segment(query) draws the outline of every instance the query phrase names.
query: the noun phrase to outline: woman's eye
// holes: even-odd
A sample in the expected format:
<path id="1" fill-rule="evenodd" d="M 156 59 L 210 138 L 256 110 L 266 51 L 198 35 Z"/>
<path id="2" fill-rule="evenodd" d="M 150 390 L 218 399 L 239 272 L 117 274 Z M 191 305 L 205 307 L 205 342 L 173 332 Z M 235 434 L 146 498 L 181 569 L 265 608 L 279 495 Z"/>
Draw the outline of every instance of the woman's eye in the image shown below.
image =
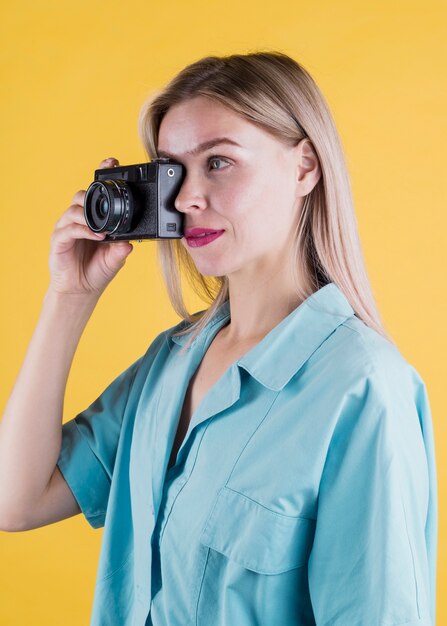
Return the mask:
<path id="1" fill-rule="evenodd" d="M 227 163 L 227 165 L 229 165 L 228 161 L 225 160 L 219 157 L 211 157 L 208 162 L 209 166 L 211 170 L 221 169 L 225 169 L 225 167 L 219 166 L 216 167 L 211 164 L 216 163 Z"/>

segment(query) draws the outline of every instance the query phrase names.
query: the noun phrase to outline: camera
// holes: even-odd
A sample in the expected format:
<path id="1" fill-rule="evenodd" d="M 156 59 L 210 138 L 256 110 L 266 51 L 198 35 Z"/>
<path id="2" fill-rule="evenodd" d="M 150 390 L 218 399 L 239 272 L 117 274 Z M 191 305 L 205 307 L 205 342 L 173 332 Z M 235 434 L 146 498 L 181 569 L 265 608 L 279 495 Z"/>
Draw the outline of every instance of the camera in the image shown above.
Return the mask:
<path id="1" fill-rule="evenodd" d="M 174 202 L 179 191 L 185 174 L 184 166 L 167 158 L 158 158 L 148 163 L 95 170 L 95 181 L 87 188 L 84 204 L 84 214 L 87 225 L 94 233 L 107 232 L 105 238 L 97 243 L 125 240 L 172 239 L 183 237 L 183 214 L 175 209 Z"/>

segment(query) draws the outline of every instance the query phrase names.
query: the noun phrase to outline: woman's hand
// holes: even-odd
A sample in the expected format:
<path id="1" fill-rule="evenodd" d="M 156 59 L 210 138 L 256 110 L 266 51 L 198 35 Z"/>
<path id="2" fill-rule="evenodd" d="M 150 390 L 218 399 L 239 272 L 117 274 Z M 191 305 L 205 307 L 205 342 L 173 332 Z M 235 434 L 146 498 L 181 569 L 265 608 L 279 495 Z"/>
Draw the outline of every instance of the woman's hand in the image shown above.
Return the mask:
<path id="1" fill-rule="evenodd" d="M 51 238 L 49 265 L 51 276 L 50 289 L 61 294 L 73 294 L 99 297 L 117 273 L 124 265 L 127 257 L 133 248 L 132 244 L 124 241 L 113 243 L 97 243 L 105 237 L 106 233 L 95 233 L 87 226 L 84 215 L 84 205 L 86 190 L 79 190 L 73 197 L 72 203 L 57 222 Z M 115 159 L 108 159 L 101 162 L 99 169 L 111 167 L 120 163 Z"/>

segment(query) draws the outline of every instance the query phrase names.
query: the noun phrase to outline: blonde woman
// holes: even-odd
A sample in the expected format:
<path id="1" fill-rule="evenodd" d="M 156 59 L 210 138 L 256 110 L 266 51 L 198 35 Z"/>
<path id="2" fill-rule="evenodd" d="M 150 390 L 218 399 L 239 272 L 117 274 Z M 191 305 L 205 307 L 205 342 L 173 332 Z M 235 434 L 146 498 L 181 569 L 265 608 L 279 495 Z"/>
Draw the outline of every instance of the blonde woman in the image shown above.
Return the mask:
<path id="1" fill-rule="evenodd" d="M 436 475 L 431 415 L 425 384 L 413 366 L 406 362 L 382 326 L 365 269 L 342 149 L 331 114 L 317 85 L 303 66 L 282 53 L 263 52 L 202 59 L 186 67 L 140 110 L 141 137 L 150 158 L 167 156 L 184 165 L 186 174 L 174 204 L 184 215 L 185 238 L 156 242 L 169 297 L 182 322 L 158 334 L 141 357 L 125 371 L 84 411 L 61 426 L 65 385 L 76 346 L 102 292 L 123 265 L 133 246 L 129 242 L 100 244 L 83 220 L 84 189 L 76 193 L 72 204 L 55 226 L 50 253 L 51 280 L 34 336 L 4 414 L 0 432 L 1 528 L 16 531 L 40 527 L 82 512 L 93 528 L 104 527 L 91 626 L 374 626 L 423 626 L 434 625 L 437 524 Z M 181 289 L 181 273 L 210 305 L 192 316 L 184 306 Z M 99 167 L 119 164 L 114 158 Z"/>

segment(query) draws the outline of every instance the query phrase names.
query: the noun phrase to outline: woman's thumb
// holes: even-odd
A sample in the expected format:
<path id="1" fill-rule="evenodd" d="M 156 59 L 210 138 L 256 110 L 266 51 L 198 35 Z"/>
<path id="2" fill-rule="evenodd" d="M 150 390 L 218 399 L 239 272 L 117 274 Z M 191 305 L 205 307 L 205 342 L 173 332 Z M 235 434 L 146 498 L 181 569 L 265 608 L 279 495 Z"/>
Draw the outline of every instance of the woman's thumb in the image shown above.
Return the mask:
<path id="1" fill-rule="evenodd" d="M 124 261 L 133 249 L 133 245 L 127 241 L 122 241 L 115 243 L 110 246 L 115 260 L 120 261 L 118 260 Z"/>
<path id="2" fill-rule="evenodd" d="M 116 247 L 120 249 L 129 251 L 133 249 L 133 245 L 128 241 L 120 241 L 115 244 Z"/>

